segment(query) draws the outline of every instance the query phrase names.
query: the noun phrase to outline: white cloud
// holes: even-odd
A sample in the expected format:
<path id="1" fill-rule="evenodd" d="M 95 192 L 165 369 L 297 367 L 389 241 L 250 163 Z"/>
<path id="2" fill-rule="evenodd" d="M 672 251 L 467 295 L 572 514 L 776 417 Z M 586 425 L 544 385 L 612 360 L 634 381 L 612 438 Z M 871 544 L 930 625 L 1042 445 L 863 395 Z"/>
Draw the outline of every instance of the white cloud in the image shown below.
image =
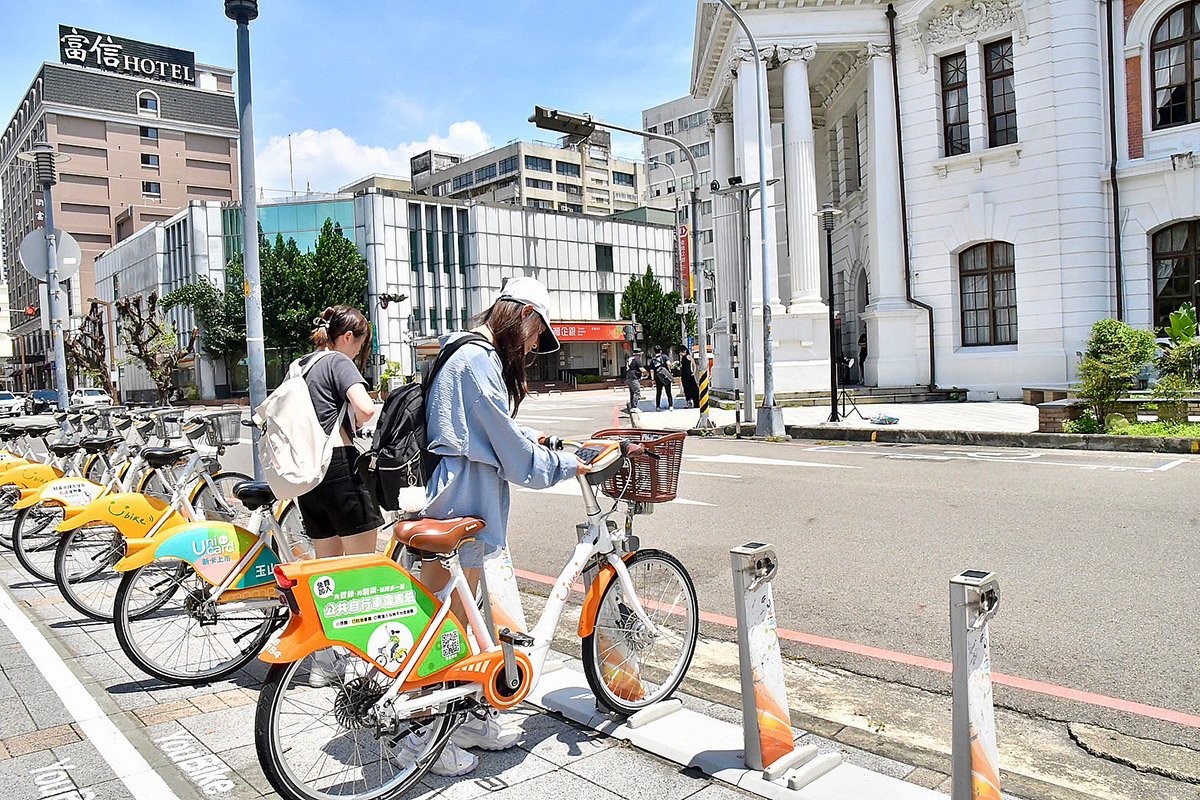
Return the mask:
<path id="1" fill-rule="evenodd" d="M 309 184 L 313 191 L 334 191 L 354 180 L 373 173 L 408 176 L 410 157 L 427 149 L 433 149 L 472 155 L 491 146 L 490 138 L 475 120 L 452 122 L 445 137 L 434 133 L 423 141 L 402 143 L 392 148 L 365 144 L 336 128 L 319 131 L 309 129 L 291 134 L 291 159 L 297 191 L 304 191 Z M 289 145 L 287 136 L 273 136 L 258 151 L 256 158 L 256 179 L 258 184 L 269 194 L 288 191 L 291 184 L 289 173 Z"/>

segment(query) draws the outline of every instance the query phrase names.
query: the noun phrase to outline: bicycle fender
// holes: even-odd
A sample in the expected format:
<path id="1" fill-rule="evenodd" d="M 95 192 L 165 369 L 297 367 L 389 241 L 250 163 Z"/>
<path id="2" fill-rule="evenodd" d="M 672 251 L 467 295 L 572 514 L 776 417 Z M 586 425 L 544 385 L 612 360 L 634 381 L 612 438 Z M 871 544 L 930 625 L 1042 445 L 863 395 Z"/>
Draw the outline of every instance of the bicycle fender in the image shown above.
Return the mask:
<path id="1" fill-rule="evenodd" d="M 172 559 L 182 561 L 193 567 L 199 576 L 212 585 L 220 585 L 241 560 L 257 544 L 257 537 L 245 530 L 225 522 L 202 521 L 177 525 L 146 541 L 151 544 L 145 546 L 133 545 L 130 554 L 117 565 L 119 571 L 128 571 L 160 559 Z M 279 561 L 275 553 L 265 546 L 231 585 L 230 589 L 245 589 L 274 582 L 273 568 Z"/>
<path id="2" fill-rule="evenodd" d="M 606 562 L 600 569 L 588 590 L 585 596 L 581 610 L 578 628 L 578 635 L 582 638 L 592 635 L 598 613 L 600 600 L 608 585 L 616 575 L 615 567 Z M 622 561 L 627 561 L 634 553 L 629 553 L 622 557 Z"/>
<path id="3" fill-rule="evenodd" d="M 142 494 L 129 492 L 102 495 L 91 501 L 83 510 L 60 523 L 58 531 L 66 532 L 95 522 L 114 526 L 126 539 L 134 539 L 146 536 L 166 511 L 166 502 Z M 166 523 L 164 529 L 186 522 L 182 516 L 173 512 L 173 518 Z"/>
<path id="4" fill-rule="evenodd" d="M 23 509 L 40 502 L 51 503 L 68 507 L 84 507 L 103 493 L 104 487 L 84 478 L 74 477 L 60 477 L 47 482 L 40 487 L 29 491 L 29 495 L 22 491 L 22 498 L 14 504 L 14 509 Z"/>
<path id="5" fill-rule="evenodd" d="M 6 484 L 15 484 L 23 489 L 38 487 L 56 478 L 63 476 L 63 472 L 57 468 L 47 464 L 31 463 L 9 469 L 3 474 L 2 482 Z"/>

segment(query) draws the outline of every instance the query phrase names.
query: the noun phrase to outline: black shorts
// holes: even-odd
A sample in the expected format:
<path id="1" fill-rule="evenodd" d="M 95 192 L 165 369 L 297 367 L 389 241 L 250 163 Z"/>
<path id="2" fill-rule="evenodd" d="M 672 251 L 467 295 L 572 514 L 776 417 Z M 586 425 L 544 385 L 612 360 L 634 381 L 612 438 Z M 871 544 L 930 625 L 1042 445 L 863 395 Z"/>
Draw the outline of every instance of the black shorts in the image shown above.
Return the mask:
<path id="1" fill-rule="evenodd" d="M 354 468 L 359 453 L 353 446 L 340 446 L 335 449 L 327 472 L 321 483 L 297 499 L 307 535 L 312 539 L 325 539 L 337 536 L 350 536 L 382 527 L 384 520 L 366 485 Z"/>

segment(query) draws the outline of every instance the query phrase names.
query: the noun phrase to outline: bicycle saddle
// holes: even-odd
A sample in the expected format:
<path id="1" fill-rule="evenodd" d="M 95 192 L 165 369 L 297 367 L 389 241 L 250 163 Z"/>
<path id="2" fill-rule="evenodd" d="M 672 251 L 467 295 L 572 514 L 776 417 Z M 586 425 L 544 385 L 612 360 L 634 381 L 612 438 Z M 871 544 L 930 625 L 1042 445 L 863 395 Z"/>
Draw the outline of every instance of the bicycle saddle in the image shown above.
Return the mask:
<path id="1" fill-rule="evenodd" d="M 485 527 L 484 521 L 476 517 L 459 517 L 448 519 L 435 519 L 429 518 L 401 521 L 396 524 L 394 536 L 400 542 L 410 548 L 421 551 L 441 554 L 454 552 L 465 542 L 473 540 L 478 532 Z"/>
<path id="2" fill-rule="evenodd" d="M 73 454 L 83 447 L 78 441 L 66 441 L 64 442 L 53 442 L 48 445 L 48 449 L 54 456 L 65 456 Z"/>
<path id="3" fill-rule="evenodd" d="M 143 449 L 140 455 L 153 467 L 164 467 L 175 463 L 195 452 L 191 446 L 177 446 L 175 447 L 156 447 Z"/>
<path id="4" fill-rule="evenodd" d="M 94 454 L 108 451 L 115 448 L 123 441 L 123 437 L 114 435 L 99 437 L 89 437 L 81 441 L 80 444 L 87 453 Z"/>
<path id="5" fill-rule="evenodd" d="M 42 437 L 58 429 L 58 425 L 46 424 L 28 425 L 19 430 L 19 434 L 35 437 Z"/>
<path id="6" fill-rule="evenodd" d="M 269 506 L 276 500 L 268 483 L 264 481 L 242 481 L 235 486 L 233 492 L 235 497 L 248 509 L 252 511 Z"/>

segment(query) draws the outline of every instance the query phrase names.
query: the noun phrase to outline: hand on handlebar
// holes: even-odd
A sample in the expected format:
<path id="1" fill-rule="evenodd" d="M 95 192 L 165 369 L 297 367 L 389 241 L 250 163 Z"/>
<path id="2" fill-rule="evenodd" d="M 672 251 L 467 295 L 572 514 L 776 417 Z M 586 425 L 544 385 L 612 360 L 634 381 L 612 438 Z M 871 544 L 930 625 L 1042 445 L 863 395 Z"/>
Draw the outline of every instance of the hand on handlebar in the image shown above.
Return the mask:
<path id="1" fill-rule="evenodd" d="M 556 436 L 539 436 L 537 439 L 538 444 L 545 446 L 552 450 L 562 450 L 565 444 L 564 440 Z"/>

